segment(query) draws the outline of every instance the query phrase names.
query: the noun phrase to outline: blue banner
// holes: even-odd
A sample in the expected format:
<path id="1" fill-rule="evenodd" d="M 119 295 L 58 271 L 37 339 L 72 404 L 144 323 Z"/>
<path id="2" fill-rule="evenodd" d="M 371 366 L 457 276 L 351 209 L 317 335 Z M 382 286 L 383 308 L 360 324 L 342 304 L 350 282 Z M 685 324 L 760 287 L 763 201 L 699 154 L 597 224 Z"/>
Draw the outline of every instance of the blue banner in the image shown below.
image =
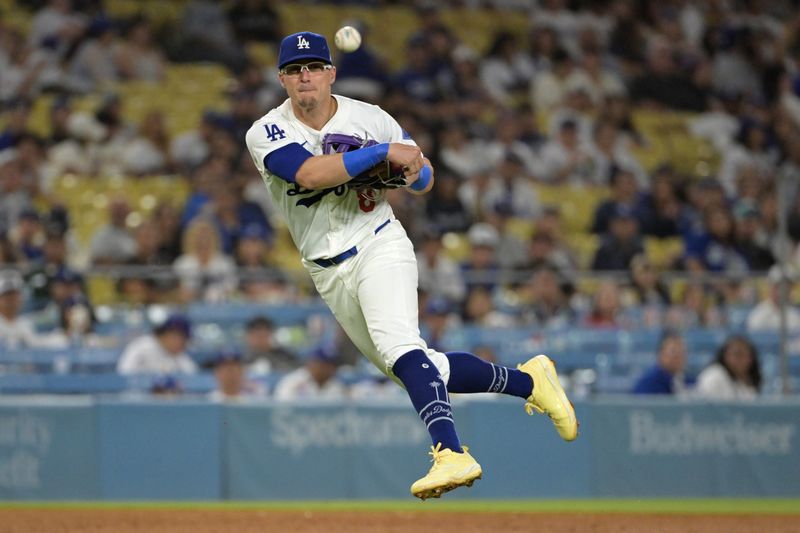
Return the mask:
<path id="1" fill-rule="evenodd" d="M 409 498 L 409 485 L 428 471 L 430 440 L 415 412 L 405 401 L 374 404 L 279 404 L 271 403 L 219 405 L 178 401 L 102 401 L 62 397 L 45 399 L 0 397 L 0 499 L 142 499 L 146 500 L 289 499 L 380 499 Z M 454 399 L 455 418 L 461 438 L 484 468 L 484 477 L 469 490 L 457 491 L 447 498 L 746 497 L 799 497 L 800 489 L 800 404 L 796 402 L 741 404 L 682 403 L 638 398 L 588 402 L 575 405 L 581 425 L 579 438 L 570 444 L 560 440 L 546 416 L 527 417 L 520 402 L 510 399 L 467 401 L 461 397 Z"/>
<path id="2" fill-rule="evenodd" d="M 262 406 L 232 406 L 227 408 L 226 423 L 227 498 L 236 499 L 383 498 L 406 497 L 408 490 L 409 463 L 420 463 L 418 471 L 424 468 L 425 452 L 430 441 L 427 433 L 412 408 L 387 406 L 373 407 L 349 405 L 305 404 L 270 408 Z"/>
<path id="3" fill-rule="evenodd" d="M 662 497 L 760 497 L 797 496 L 800 492 L 800 422 L 798 405 L 756 404 L 680 404 L 651 400 L 631 405 L 629 401 L 597 404 L 592 407 L 594 429 L 591 441 L 594 468 L 592 492 L 598 496 L 618 497 L 635 496 Z"/>
<path id="4" fill-rule="evenodd" d="M 64 397 L 38 400 L 0 398 L 0 499 L 12 500 L 23 499 L 97 499 L 101 496 L 98 481 L 95 415 L 89 400 Z"/>
<path id="5" fill-rule="evenodd" d="M 96 405 L 98 431 L 97 438 L 99 452 L 95 460 L 99 465 L 101 489 L 104 499 L 145 500 L 215 500 L 221 498 L 222 480 L 222 435 L 220 407 L 206 403 L 188 403 L 167 399 L 143 403 L 117 402 Z"/>

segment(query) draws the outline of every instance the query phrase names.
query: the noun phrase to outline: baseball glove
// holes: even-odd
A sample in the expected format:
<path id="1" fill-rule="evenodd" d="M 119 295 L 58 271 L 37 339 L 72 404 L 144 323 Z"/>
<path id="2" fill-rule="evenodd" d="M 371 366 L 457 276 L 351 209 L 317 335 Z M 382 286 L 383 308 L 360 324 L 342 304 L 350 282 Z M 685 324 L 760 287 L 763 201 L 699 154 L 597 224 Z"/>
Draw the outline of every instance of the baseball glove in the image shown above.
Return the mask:
<path id="1" fill-rule="evenodd" d="M 369 170 L 362 173 L 348 181 L 347 184 L 350 189 L 359 190 L 368 188 L 377 189 L 393 189 L 407 186 L 405 176 L 401 167 L 384 160 Z"/>
<path id="2" fill-rule="evenodd" d="M 352 190 L 375 189 L 392 189 L 406 186 L 406 179 L 402 167 L 391 163 L 387 160 L 379 163 L 370 169 L 356 176 L 347 182 L 347 186 Z M 323 154 L 342 153 L 375 145 L 377 142 L 373 140 L 364 140 L 359 137 L 336 133 L 328 133 L 323 139 Z"/>

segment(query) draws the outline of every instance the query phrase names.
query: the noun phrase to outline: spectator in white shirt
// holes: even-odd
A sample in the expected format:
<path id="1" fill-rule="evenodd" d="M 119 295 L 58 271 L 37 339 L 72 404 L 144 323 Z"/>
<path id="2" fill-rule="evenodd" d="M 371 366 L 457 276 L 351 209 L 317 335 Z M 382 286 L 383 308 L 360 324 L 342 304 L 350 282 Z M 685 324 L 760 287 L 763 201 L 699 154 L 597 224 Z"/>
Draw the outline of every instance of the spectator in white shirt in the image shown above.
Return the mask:
<path id="1" fill-rule="evenodd" d="M 199 165 L 208 158 L 213 134 L 217 126 L 216 122 L 220 120 L 219 115 L 212 111 L 206 111 L 200 123 L 196 129 L 184 132 L 172 139 L 170 143 L 169 155 L 173 162 L 181 169 L 189 170 Z M 262 187 L 264 183 L 258 182 Z"/>
<path id="2" fill-rule="evenodd" d="M 609 121 L 595 123 L 592 139 L 585 149 L 592 161 L 590 179 L 591 184 L 603 186 L 609 185 L 615 168 L 624 169 L 635 177 L 639 187 L 646 188 L 648 184 L 648 177 L 646 172 L 627 148 L 627 145 L 614 124 Z"/>
<path id="3" fill-rule="evenodd" d="M 219 232 L 213 223 L 204 217 L 197 217 L 189 225 L 185 231 L 183 238 L 183 254 L 174 262 L 173 267 L 180 281 L 182 298 L 187 302 L 197 299 L 207 301 L 220 301 L 225 299 L 235 291 L 238 285 L 236 274 L 236 266 L 233 260 L 222 252 Z"/>
<path id="4" fill-rule="evenodd" d="M 736 185 L 741 173 L 749 168 L 755 171 L 762 180 L 772 179 L 777 168 L 778 153 L 770 146 L 767 127 L 762 124 L 750 122 L 743 124 L 736 143 L 728 147 L 723 155 L 718 174 L 718 178 L 729 195 L 737 195 Z"/>
<path id="5" fill-rule="evenodd" d="M 118 197 L 111 200 L 108 207 L 109 217 L 108 223 L 97 230 L 92 236 L 90 247 L 90 259 L 95 264 L 124 264 L 135 256 L 137 249 L 137 243 L 132 233 L 127 226 L 127 219 L 131 211 L 129 201 L 123 197 Z"/>
<path id="6" fill-rule="evenodd" d="M 152 30 L 147 20 L 139 17 L 127 30 L 126 37 L 116 49 L 116 60 L 119 73 L 124 79 L 143 80 L 154 82 L 160 81 L 164 78 L 165 64 L 165 59 L 162 53 L 153 41 Z"/>
<path id="7" fill-rule="evenodd" d="M 263 396 L 264 389 L 253 382 L 247 380 L 243 354 L 235 348 L 223 348 L 213 360 L 213 369 L 217 387 L 208 396 L 211 401 L 221 403 L 229 403 L 241 401 L 248 398 Z"/>
<path id="8" fill-rule="evenodd" d="M 461 178 L 468 178 L 478 171 L 488 169 L 490 163 L 487 159 L 484 143 L 470 138 L 464 123 L 457 121 L 451 121 L 444 126 L 440 139 L 440 159 L 447 167 Z"/>
<path id="9" fill-rule="evenodd" d="M 465 294 L 465 288 L 460 273 L 458 265 L 444 253 L 440 232 L 435 228 L 428 228 L 424 231 L 422 241 L 416 254 L 419 273 L 419 287 L 429 294 L 443 297 L 451 301 L 460 301 Z"/>
<path id="10" fill-rule="evenodd" d="M 578 125 L 573 119 L 567 119 L 561 123 L 557 136 L 549 141 L 543 148 L 541 153 L 542 169 L 542 180 L 548 183 L 557 184 L 567 183 L 574 184 L 587 184 L 592 182 L 592 160 L 588 152 L 580 146 L 578 131 Z"/>
<path id="11" fill-rule="evenodd" d="M 620 94 L 624 95 L 626 91 L 625 87 L 617 76 L 603 65 L 603 58 L 600 50 L 594 47 L 590 47 L 582 51 L 581 67 L 574 70 L 565 81 L 565 85 L 570 88 L 579 88 L 586 92 L 594 107 L 598 109 L 602 106 L 605 96 L 611 94 Z"/>
<path id="12" fill-rule="evenodd" d="M 8 28 L 5 42 L 5 46 L 0 46 L 0 100 L 5 102 L 17 98 L 27 98 L 34 99 L 45 87 L 57 85 L 60 81 L 61 75 L 57 59 L 54 54 L 44 48 L 37 48 L 27 45 L 21 32 L 15 29 Z"/>
<path id="13" fill-rule="evenodd" d="M 780 311 L 779 304 L 781 292 L 791 294 L 794 280 L 788 275 L 785 284 L 782 281 L 782 276 L 780 266 L 776 265 L 769 270 L 768 279 L 770 284 L 768 293 L 749 313 L 747 319 L 747 328 L 748 332 L 767 331 L 777 332 L 780 328 Z M 787 329 L 791 332 L 800 332 L 800 312 L 789 304 L 786 311 Z"/>
<path id="14" fill-rule="evenodd" d="M 92 22 L 87 31 L 89 38 L 82 42 L 72 58 L 68 70 L 71 88 L 78 92 L 86 93 L 102 88 L 105 84 L 117 82 L 119 78 L 115 55 L 117 35 L 116 29 L 112 22 L 105 18 L 97 18 Z"/>
<path id="15" fill-rule="evenodd" d="M 153 333 L 136 338 L 128 344 L 118 362 L 117 371 L 121 374 L 158 374 L 162 375 L 181 374 L 189 374 L 197 372 L 197 366 L 186 352 L 186 348 L 190 337 L 190 323 L 184 316 L 175 314 L 167 318 L 164 322 L 154 329 Z"/>
<path id="16" fill-rule="evenodd" d="M 272 372 L 284 372 L 297 369 L 301 364 L 294 353 L 282 346 L 275 338 L 275 325 L 270 319 L 264 316 L 257 316 L 246 322 L 244 336 L 244 357 L 248 374 L 258 376 L 266 375 Z"/>
<path id="17" fill-rule="evenodd" d="M 582 28 L 582 22 L 578 13 L 568 8 L 566 0 L 545 0 L 540 2 L 531 2 L 534 6 L 531 10 L 531 18 L 538 25 L 554 29 L 562 46 L 575 53 L 579 50 L 578 37 Z"/>
<path id="18" fill-rule="evenodd" d="M 77 294 L 64 300 L 59 309 L 60 323 L 57 329 L 44 336 L 49 346 L 55 348 L 109 348 L 118 347 L 120 337 L 99 335 L 94 331 L 97 321 L 91 304 L 83 294 Z"/>
<path id="19" fill-rule="evenodd" d="M 511 106 L 519 95 L 524 95 L 530 80 L 534 74 L 534 68 L 531 59 L 520 47 L 515 36 L 508 32 L 502 31 L 496 34 L 488 55 L 480 66 L 480 79 L 492 98 L 499 104 L 505 106 Z"/>
<path id="20" fill-rule="evenodd" d="M 687 128 L 692 136 L 708 140 L 718 152 L 723 153 L 732 145 L 740 129 L 739 122 L 732 108 L 736 101 L 733 95 L 724 93 L 716 97 L 710 97 L 708 110 L 695 116 L 687 121 Z"/>
<path id="21" fill-rule="evenodd" d="M 715 361 L 701 372 L 698 377 L 695 392 L 698 397 L 714 400 L 753 400 L 758 396 L 761 385 L 761 374 L 759 364 L 758 352 L 754 345 L 746 338 L 742 336 L 736 335 L 728 338 L 719 350 Z"/>
<path id="22" fill-rule="evenodd" d="M 531 184 L 531 180 L 526 173 L 524 161 L 513 152 L 508 151 L 498 163 L 487 190 L 483 193 L 482 200 L 485 213 L 498 212 L 498 207 L 502 206 L 499 210 L 505 210 L 508 215 L 519 218 L 534 219 L 540 215 L 541 207 L 536 191 Z"/>
<path id="23" fill-rule="evenodd" d="M 304 366 L 286 375 L 277 385 L 274 394 L 275 399 L 279 401 L 308 400 L 339 400 L 346 397 L 346 390 L 344 384 L 336 378 L 339 360 L 337 356 L 325 348 L 318 348 L 312 353 Z"/>
<path id="24" fill-rule="evenodd" d="M 145 116 L 140 126 L 139 134 L 126 145 L 122 152 L 122 161 L 125 171 L 137 175 L 152 174 L 168 172 L 172 164 L 170 160 L 170 139 L 167 131 L 166 120 L 163 113 L 157 110 L 151 110 Z"/>
<path id="25" fill-rule="evenodd" d="M 22 305 L 22 292 L 24 288 L 24 281 L 20 273 L 15 270 L 6 269 L 0 271 L 0 353 L 5 349 L 13 350 L 23 347 L 36 347 L 42 344 L 34 331 L 33 323 L 26 317 L 19 315 Z"/>
<path id="26" fill-rule="evenodd" d="M 41 46 L 47 43 L 56 46 L 59 51 L 66 51 L 84 32 L 86 25 L 86 17 L 73 11 L 71 0 L 49 0 L 46 6 L 36 12 L 31 21 L 28 42 L 33 46 Z"/>
<path id="27" fill-rule="evenodd" d="M 551 70 L 537 74 L 531 86 L 530 95 L 530 100 L 534 108 L 541 113 L 549 113 L 560 106 L 566 93 L 566 83 L 574 68 L 572 60 L 566 52 L 559 48 L 552 54 L 552 66 Z"/>
<path id="28" fill-rule="evenodd" d="M 511 154 L 523 164 L 525 174 L 535 176 L 540 167 L 538 156 L 530 144 L 522 140 L 522 125 L 517 112 L 513 113 L 506 113 L 500 116 L 495 126 L 495 132 L 494 139 L 487 144 L 483 152 L 478 154 L 490 168 L 499 165 Z"/>

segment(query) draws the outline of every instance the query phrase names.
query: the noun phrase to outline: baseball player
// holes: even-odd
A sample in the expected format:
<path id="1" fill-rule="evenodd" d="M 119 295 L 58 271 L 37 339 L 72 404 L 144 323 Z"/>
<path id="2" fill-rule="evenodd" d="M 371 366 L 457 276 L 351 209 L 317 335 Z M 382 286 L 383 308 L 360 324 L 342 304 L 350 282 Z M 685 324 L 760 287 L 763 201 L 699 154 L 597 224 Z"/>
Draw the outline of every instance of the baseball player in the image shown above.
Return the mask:
<path id="1" fill-rule="evenodd" d="M 431 436 L 433 464 L 428 474 L 411 485 L 411 494 L 424 500 L 464 485 L 469 486 L 483 474 L 480 466 L 458 439 L 448 393 L 500 393 L 526 398 L 525 410 L 531 415 L 534 410 L 549 415 L 562 439 L 575 440 L 578 426 L 574 410 L 560 384 L 551 359 L 541 354 L 515 369 L 494 365 L 466 352 L 441 353 L 428 348 L 419 331 L 417 294 L 418 272 L 412 243 L 384 197 L 385 188 L 403 187 L 412 194 L 426 194 L 434 185 L 433 168 L 411 138 L 390 115 L 379 107 L 330 93 L 337 76 L 325 37 L 306 31 L 287 36 L 280 44 L 278 65 L 280 81 L 289 98 L 254 123 L 245 136 L 248 149 L 278 209 L 284 214 L 290 232 L 316 288 L 353 342 L 380 370 L 403 386 Z"/>

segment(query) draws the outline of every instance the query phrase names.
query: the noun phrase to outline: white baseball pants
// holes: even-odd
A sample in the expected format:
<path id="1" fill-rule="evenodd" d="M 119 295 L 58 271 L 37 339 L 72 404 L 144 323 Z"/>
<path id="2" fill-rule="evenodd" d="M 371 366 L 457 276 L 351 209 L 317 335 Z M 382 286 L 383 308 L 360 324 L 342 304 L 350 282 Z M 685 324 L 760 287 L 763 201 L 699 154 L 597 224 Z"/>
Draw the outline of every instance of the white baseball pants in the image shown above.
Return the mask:
<path id="1" fill-rule="evenodd" d="M 318 291 L 356 347 L 378 368 L 389 377 L 400 383 L 390 370 L 397 360 L 411 350 L 422 349 L 438 369 L 446 385 L 450 371 L 448 359 L 444 354 L 428 348 L 420 334 L 418 320 L 418 271 L 413 246 L 400 222 L 394 219 L 376 234 L 370 235 L 357 245 L 358 253 L 340 264 L 324 268 L 311 261 L 302 261 L 313 280 Z"/>

